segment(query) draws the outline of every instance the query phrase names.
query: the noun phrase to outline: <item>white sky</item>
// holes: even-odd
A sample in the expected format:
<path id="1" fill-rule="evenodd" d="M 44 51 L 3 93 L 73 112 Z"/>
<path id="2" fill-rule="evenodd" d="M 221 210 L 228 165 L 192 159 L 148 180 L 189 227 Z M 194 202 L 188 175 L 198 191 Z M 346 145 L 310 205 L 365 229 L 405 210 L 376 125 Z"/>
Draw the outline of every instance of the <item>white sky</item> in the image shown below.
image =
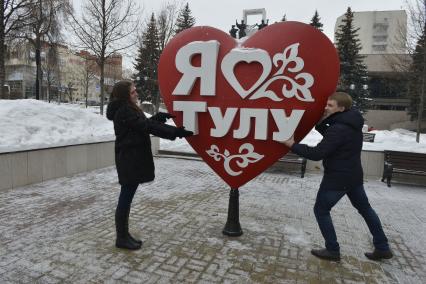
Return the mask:
<path id="1" fill-rule="evenodd" d="M 345 13 L 348 6 L 354 11 L 369 11 L 398 10 L 403 9 L 407 6 L 405 1 L 415 1 L 413 0 L 308 0 L 231 0 L 179 0 L 184 4 L 188 2 L 193 15 L 196 19 L 196 25 L 205 25 L 214 27 L 222 30 L 228 32 L 237 19 L 241 21 L 243 9 L 248 9 L 265 8 L 267 17 L 270 24 L 280 20 L 285 13 L 287 20 L 297 21 L 309 23 L 316 9 L 317 9 L 323 24 L 324 33 L 333 41 L 334 26 L 337 18 Z M 145 18 L 153 12 L 158 12 L 165 3 L 170 2 L 175 0 L 135 0 L 143 9 L 142 18 Z M 82 3 L 88 0 L 73 0 L 75 9 L 79 11 Z M 126 58 L 124 62 L 127 68 L 132 68 L 132 58 Z"/>
<path id="2" fill-rule="evenodd" d="M 0 153 L 5 152 L 61 146 L 103 141 L 111 141 L 115 139 L 112 122 L 97 114 L 98 108 L 85 109 L 83 105 L 71 104 L 59 104 L 27 99 L 29 100 L 0 100 Z M 420 144 L 415 142 L 415 132 L 399 129 L 391 131 L 374 131 L 376 135 L 374 144 L 366 142 L 362 145 L 364 150 L 393 150 L 426 153 L 426 134 L 421 134 Z M 185 139 L 176 139 L 175 141 L 161 140 L 159 148 L 178 151 L 189 152 L 194 151 Z M 313 129 L 302 142 L 312 146 L 316 145 L 323 137 Z M 168 122 L 173 125 L 172 119 Z"/>
<path id="3" fill-rule="evenodd" d="M 397 10 L 406 8 L 405 0 L 303 0 L 234 0 L 230 1 L 218 0 L 189 0 L 182 3 L 188 2 L 193 15 L 196 19 L 196 25 L 208 25 L 222 30 L 228 32 L 232 24 L 234 24 L 236 19 L 241 20 L 243 9 L 265 8 L 267 16 L 270 24 L 280 20 L 285 13 L 288 20 L 305 22 L 309 23 L 316 9 L 317 9 L 324 27 L 324 33 L 333 41 L 334 26 L 337 18 L 346 12 L 347 7 L 350 6 L 353 11 Z M 165 1 L 161 1 L 135 0 L 143 4 L 144 10 L 148 14 L 159 9 Z"/>

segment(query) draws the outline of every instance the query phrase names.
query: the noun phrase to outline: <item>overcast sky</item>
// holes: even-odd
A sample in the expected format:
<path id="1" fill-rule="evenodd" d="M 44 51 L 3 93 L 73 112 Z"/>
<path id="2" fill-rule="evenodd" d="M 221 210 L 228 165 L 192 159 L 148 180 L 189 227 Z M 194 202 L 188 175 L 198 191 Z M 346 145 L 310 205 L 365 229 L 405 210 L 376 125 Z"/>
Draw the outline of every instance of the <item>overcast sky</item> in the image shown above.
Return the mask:
<path id="1" fill-rule="evenodd" d="M 196 19 L 196 25 L 205 25 L 214 27 L 222 30 L 228 32 L 237 19 L 242 20 L 243 9 L 249 9 L 266 8 L 266 16 L 270 24 L 280 20 L 285 13 L 287 20 L 297 21 L 309 23 L 315 11 L 318 10 L 321 20 L 324 25 L 324 33 L 333 41 L 334 26 L 337 18 L 346 12 L 347 7 L 350 6 L 353 11 L 369 11 L 400 10 L 406 7 L 406 0 L 260 0 L 182 0 L 182 4 L 188 2 L 193 15 Z M 152 12 L 157 12 L 168 0 L 135 0 L 143 9 L 142 17 L 144 18 Z M 73 0 L 76 11 L 87 0 Z M 251 20 L 257 20 L 254 16 Z M 250 24 L 250 17 L 247 22 Z"/>
<path id="2" fill-rule="evenodd" d="M 366 11 L 399 10 L 405 7 L 405 0 L 261 0 L 189 0 L 182 3 L 188 2 L 191 10 L 196 20 L 196 25 L 208 25 L 228 32 L 232 24 L 234 24 L 236 19 L 241 20 L 242 18 L 243 9 L 248 9 L 265 8 L 267 17 L 270 23 L 281 20 L 285 13 L 288 20 L 305 22 L 309 23 L 316 9 L 317 10 L 324 25 L 324 32 L 332 41 L 335 22 L 338 17 L 345 13 L 348 6 L 354 11 Z M 146 13 L 158 10 L 165 1 L 157 0 L 135 0 L 142 4 Z"/>

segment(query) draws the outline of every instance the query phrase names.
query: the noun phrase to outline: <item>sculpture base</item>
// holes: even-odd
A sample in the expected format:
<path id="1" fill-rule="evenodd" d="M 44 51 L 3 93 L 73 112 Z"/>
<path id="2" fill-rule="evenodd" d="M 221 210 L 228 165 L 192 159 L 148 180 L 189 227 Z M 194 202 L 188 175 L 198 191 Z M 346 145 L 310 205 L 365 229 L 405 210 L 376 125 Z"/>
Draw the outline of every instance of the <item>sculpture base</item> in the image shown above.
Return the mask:
<path id="1" fill-rule="evenodd" d="M 225 235 L 235 237 L 240 236 L 244 233 L 243 232 L 240 225 L 239 218 L 239 194 L 238 189 L 230 189 L 230 194 L 228 212 L 228 216 L 226 224 L 222 232 Z"/>

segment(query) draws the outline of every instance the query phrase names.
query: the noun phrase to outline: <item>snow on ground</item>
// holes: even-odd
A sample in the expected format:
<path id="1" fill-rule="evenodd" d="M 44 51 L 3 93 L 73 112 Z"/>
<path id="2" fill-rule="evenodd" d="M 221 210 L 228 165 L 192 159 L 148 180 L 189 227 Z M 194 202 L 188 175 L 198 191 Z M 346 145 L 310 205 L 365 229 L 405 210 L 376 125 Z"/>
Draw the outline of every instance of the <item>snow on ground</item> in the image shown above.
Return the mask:
<path id="1" fill-rule="evenodd" d="M 404 151 L 411 152 L 426 153 L 426 134 L 424 133 L 420 135 L 420 143 L 416 143 L 416 132 L 410 131 L 403 129 L 395 129 L 391 131 L 385 130 L 375 130 L 370 132 L 376 134 L 374 143 L 364 143 L 363 148 L 365 150 L 373 150 L 377 151 L 390 150 Z"/>
<path id="2" fill-rule="evenodd" d="M 132 233 L 144 241 L 142 250 L 129 253 L 114 249 L 114 210 L 119 190 L 115 169 L 111 167 L 48 181 L 38 184 L 2 191 L 0 195 L 1 236 L 0 283 L 101 283 L 114 281 L 118 283 L 145 283 L 152 279 L 158 282 L 175 283 L 185 270 L 198 269 L 200 283 L 212 281 L 247 283 L 280 283 L 286 280 L 293 282 L 308 278 L 310 283 L 335 283 L 334 279 L 352 283 L 425 283 L 426 228 L 423 223 L 426 218 L 424 188 L 396 184 L 390 188 L 377 180 L 368 180 L 366 184 L 369 200 L 379 215 L 395 255 L 394 259 L 373 263 L 362 254 L 373 247 L 367 226 L 347 198 L 343 198 L 333 210 L 333 219 L 341 245 L 342 262 L 330 264 L 319 261 L 310 255 L 310 249 L 321 247 L 324 243 L 312 212 L 321 175 L 308 173 L 304 178 L 291 174 L 265 172 L 240 188 L 240 219 L 244 235 L 237 238 L 224 237 L 221 232 L 227 219 L 229 188 L 202 162 L 178 159 L 156 158 L 156 178 L 152 183 L 140 185 L 133 202 L 130 223 Z M 162 269 L 180 265 L 180 270 Z M 216 273 L 211 273 L 212 262 Z"/>
<path id="3" fill-rule="evenodd" d="M 70 105 L 51 103 L 30 99 L 24 100 L 0 100 L 0 152 L 4 152 L 33 149 L 68 145 L 112 140 L 114 139 L 113 124 L 104 117 L 97 114 L 92 110 L 85 110 L 84 106 L 76 105 Z"/>
<path id="4" fill-rule="evenodd" d="M 363 150 L 376 151 L 391 150 L 413 152 L 426 153 L 426 134 L 421 134 L 420 143 L 416 143 L 416 132 L 410 131 L 403 129 L 395 129 L 391 131 L 387 130 L 376 130 L 369 132 L 376 134 L 374 142 L 363 142 Z M 301 142 L 309 145 L 314 146 L 321 141 L 322 137 L 320 133 L 313 129 Z"/>
<path id="5" fill-rule="evenodd" d="M 99 115 L 99 107 L 90 107 L 86 109 L 84 105 L 48 103 L 30 99 L 24 100 L 0 100 L 0 152 L 6 152 L 87 143 L 115 140 L 112 122 Z M 376 130 L 371 132 L 376 134 L 374 143 L 364 142 L 363 149 L 377 151 L 394 150 L 426 153 L 426 134 L 421 134 L 420 143 L 415 143 L 415 132 L 400 129 L 391 131 L 383 130 Z M 194 151 L 184 138 L 173 141 L 160 139 L 160 148 L 177 151 L 190 152 Z M 316 145 L 323 137 L 313 129 L 301 142 L 312 146 Z M 173 125 L 171 119 L 169 124 Z"/>

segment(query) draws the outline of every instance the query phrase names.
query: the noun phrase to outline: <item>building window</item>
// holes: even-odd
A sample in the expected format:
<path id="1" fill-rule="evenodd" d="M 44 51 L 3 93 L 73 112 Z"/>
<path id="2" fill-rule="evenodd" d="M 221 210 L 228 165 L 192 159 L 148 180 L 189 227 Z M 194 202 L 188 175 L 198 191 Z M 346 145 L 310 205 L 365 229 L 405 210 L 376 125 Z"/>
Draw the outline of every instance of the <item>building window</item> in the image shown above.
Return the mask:
<path id="1" fill-rule="evenodd" d="M 377 44 L 373 44 L 372 48 L 374 52 L 375 51 L 380 52 L 386 51 L 387 45 L 382 44 L 378 45 Z"/>
<path id="2" fill-rule="evenodd" d="M 388 23 L 375 23 L 373 26 L 374 32 L 377 33 L 387 33 L 387 32 L 389 25 Z"/>
<path id="3" fill-rule="evenodd" d="M 373 37 L 373 41 L 376 42 L 386 42 L 388 37 L 387 35 L 374 35 Z"/>
<path id="4" fill-rule="evenodd" d="M 396 77 L 389 77 L 371 76 L 369 82 L 369 88 L 371 97 L 382 98 L 407 98 L 407 89 L 406 80 L 404 76 Z"/>
<path id="5" fill-rule="evenodd" d="M 406 106 L 394 105 L 371 105 L 373 106 L 369 109 L 376 110 L 387 110 L 402 111 L 406 111 L 407 109 L 407 107 Z"/>

